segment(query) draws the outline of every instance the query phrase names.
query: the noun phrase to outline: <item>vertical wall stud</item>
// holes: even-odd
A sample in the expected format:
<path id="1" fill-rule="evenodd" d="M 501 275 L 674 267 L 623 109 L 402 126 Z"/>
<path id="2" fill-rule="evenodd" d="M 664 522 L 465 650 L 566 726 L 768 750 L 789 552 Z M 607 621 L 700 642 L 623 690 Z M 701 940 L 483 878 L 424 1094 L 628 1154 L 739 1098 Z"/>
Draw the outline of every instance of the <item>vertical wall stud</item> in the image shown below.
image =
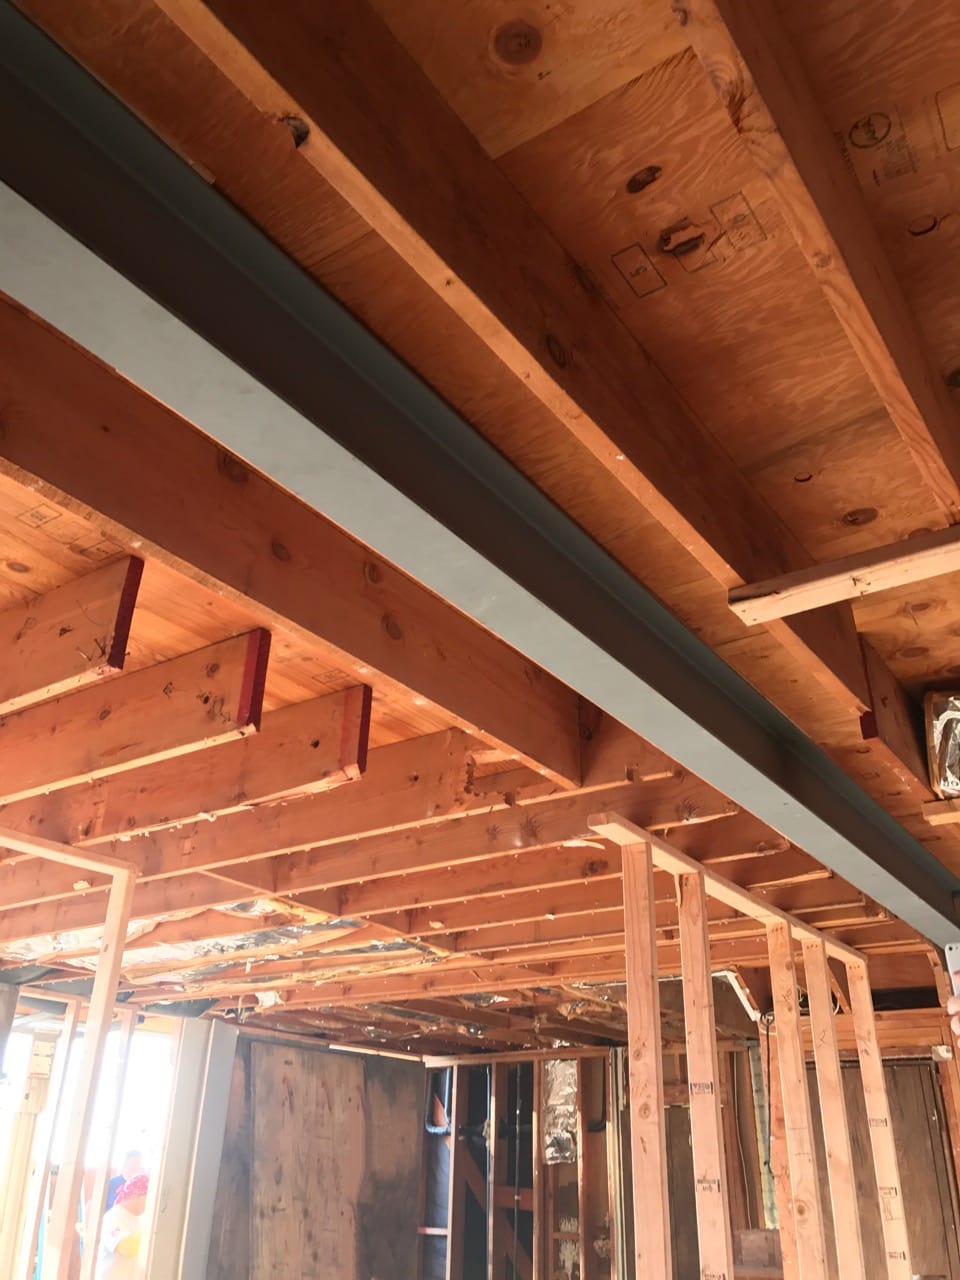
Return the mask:
<path id="1" fill-rule="evenodd" d="M 821 938 L 805 937 L 803 941 L 803 957 L 816 1069 L 816 1075 L 833 1213 L 840 1280 L 866 1280 L 858 1200 L 849 1127 L 836 1031 L 831 980 L 824 943 Z"/>
<path id="2" fill-rule="evenodd" d="M 690 1117 L 701 1272 L 705 1275 L 733 1278 L 734 1271 L 733 1243 L 723 1141 L 719 1073 L 709 940 L 707 928 L 707 898 L 702 874 L 685 874 L 676 876 L 689 1088 Z"/>
<path id="3" fill-rule="evenodd" d="M 871 991 L 865 962 L 849 962 L 847 966 L 848 985 L 870 1136 L 881 1203 L 881 1214 L 889 1280 L 909 1280 L 912 1275 L 908 1234 L 903 1204 L 902 1191 L 882 1059 L 878 1043 Z"/>
<path id="4" fill-rule="evenodd" d="M 827 1254 L 812 1129 L 812 1122 L 797 997 L 797 984 L 790 925 L 779 920 L 767 924 L 767 934 L 779 1056 L 779 1069 L 792 1198 L 792 1219 L 795 1227 L 799 1270 L 802 1280 L 821 1280 L 828 1273 Z"/>
<path id="5" fill-rule="evenodd" d="M 635 1236 L 635 1269 L 638 1277 L 669 1277 L 673 1273 L 669 1209 L 658 969 L 652 857 L 648 843 L 626 845 L 622 852 L 625 925 L 625 947 L 629 1056 L 629 1078 Z"/>

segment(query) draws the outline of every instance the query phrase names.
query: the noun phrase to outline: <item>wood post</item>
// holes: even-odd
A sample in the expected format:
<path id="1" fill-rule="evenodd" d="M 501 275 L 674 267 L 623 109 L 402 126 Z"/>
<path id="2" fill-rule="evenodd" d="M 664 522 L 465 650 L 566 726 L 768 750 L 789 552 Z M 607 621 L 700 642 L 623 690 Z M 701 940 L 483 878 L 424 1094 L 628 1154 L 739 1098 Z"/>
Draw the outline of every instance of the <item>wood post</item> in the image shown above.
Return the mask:
<path id="1" fill-rule="evenodd" d="M 827 1254 L 812 1129 L 812 1121 L 798 1006 L 792 932 L 789 923 L 774 921 L 766 926 L 779 1055 L 779 1068 L 792 1198 L 792 1218 L 796 1233 L 800 1280 L 820 1280 L 828 1273 Z"/>
<path id="2" fill-rule="evenodd" d="M 889 1280 L 909 1280 L 912 1275 L 908 1234 L 894 1137 L 892 1127 L 882 1059 L 878 1043 L 873 1005 L 866 962 L 847 963 L 848 985 L 870 1136 L 881 1206 L 881 1216 Z"/>
<path id="3" fill-rule="evenodd" d="M 722 1130 L 719 1068 L 714 1011 L 712 975 L 707 919 L 707 899 L 702 875 L 688 874 L 676 876 L 689 1086 L 690 1118 L 701 1270 L 706 1275 L 734 1277 L 734 1255 Z"/>
<path id="4" fill-rule="evenodd" d="M 83 1157 L 92 1119 L 104 1044 L 112 1020 L 123 952 L 136 878 L 134 871 L 124 870 L 115 872 L 109 897 L 106 921 L 86 1023 L 82 1058 L 75 1103 L 66 1140 L 64 1157 L 58 1172 L 47 1248 L 44 1259 L 43 1280 L 69 1280 L 69 1268 L 83 1178 Z"/>
<path id="5" fill-rule="evenodd" d="M 865 1266 L 859 1208 L 848 1120 L 836 1031 L 830 975 L 823 941 L 804 937 L 802 945 L 804 968 L 816 1069 L 816 1075 L 833 1215 L 840 1280 L 865 1280 Z"/>
<path id="6" fill-rule="evenodd" d="M 668 1277 L 673 1274 L 668 1190 L 658 974 L 652 856 L 649 844 L 639 843 L 623 847 L 623 887 L 625 922 L 625 957 L 629 1052 L 629 1078 L 635 1236 L 635 1268 L 637 1277 Z"/>

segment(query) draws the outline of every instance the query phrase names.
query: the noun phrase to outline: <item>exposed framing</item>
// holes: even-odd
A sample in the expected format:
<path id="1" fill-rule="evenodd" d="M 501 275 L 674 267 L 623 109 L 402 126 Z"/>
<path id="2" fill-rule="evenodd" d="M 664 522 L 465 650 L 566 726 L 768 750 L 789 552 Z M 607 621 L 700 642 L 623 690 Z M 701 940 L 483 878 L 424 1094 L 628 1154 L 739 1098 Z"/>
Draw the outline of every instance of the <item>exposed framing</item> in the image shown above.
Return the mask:
<path id="1" fill-rule="evenodd" d="M 663 1070 L 649 1069 L 661 1056 L 650 1051 L 651 1001 L 647 993 L 657 983 L 655 959 L 651 964 L 650 937 L 655 921 L 644 889 L 651 883 L 654 866 L 676 876 L 681 900 L 688 899 L 683 966 L 688 1045 L 693 1037 L 709 1051 L 715 1033 L 708 1003 L 691 996 L 688 984 L 697 980 L 702 961 L 693 929 L 699 895 L 689 896 L 691 879 L 706 898 L 714 897 L 764 924 L 767 934 L 776 1021 L 780 1094 L 787 1148 L 788 1185 L 778 1187 L 778 1205 L 789 1208 L 796 1235 L 797 1273 L 801 1280 L 819 1280 L 826 1272 L 826 1247 L 814 1151 L 803 1041 L 798 1008 L 795 951 L 801 946 L 816 989 L 815 1043 L 829 993 L 827 957 L 845 966 L 878 1186 L 881 1194 L 888 1280 L 907 1280 L 912 1274 L 901 1186 L 866 962 L 858 952 L 751 895 L 652 834 L 612 813 L 592 817 L 591 828 L 623 849 L 630 1062 L 647 1074 L 634 1073 L 631 1091 L 632 1116 L 652 1135 L 650 1140 L 634 1144 L 635 1218 L 638 1238 L 648 1247 L 653 1234 L 644 1228 L 653 1205 L 658 1213 L 655 1248 L 659 1248 L 660 1213 L 667 1215 L 666 1247 L 669 1251 L 666 1167 L 658 1162 L 655 1142 L 662 1140 L 656 1128 L 664 1109 Z M 849 1156 L 848 1126 L 835 1039 L 815 1054 L 816 1078 L 824 1124 L 839 1122 L 841 1134 L 831 1134 L 828 1156 L 835 1220 L 844 1223 L 857 1220 L 858 1210 Z M 691 1105 L 691 1126 L 698 1180 L 697 1211 L 702 1267 L 717 1272 L 718 1222 L 712 1200 L 700 1186 L 702 1154 L 720 1144 L 722 1185 L 722 1136 L 712 1107 Z M 856 1242 L 839 1243 L 842 1275 L 864 1275 L 856 1270 Z M 654 1270 L 645 1256 L 643 1274 L 670 1274 L 670 1253 Z"/>
<path id="2" fill-rule="evenodd" d="M 83 1175 L 83 1154 L 90 1128 L 106 1038 L 113 1020 L 123 952 L 137 878 L 136 870 L 118 859 L 98 855 L 52 841 L 0 828 L 0 844 L 12 851 L 35 856 L 82 870 L 111 877 L 105 923 L 85 1025 L 84 1043 L 77 1088 L 77 1101 L 71 1116 L 64 1152 L 57 1179 L 43 1268 L 43 1280 L 68 1280 L 77 1204 L 81 1195 Z"/>

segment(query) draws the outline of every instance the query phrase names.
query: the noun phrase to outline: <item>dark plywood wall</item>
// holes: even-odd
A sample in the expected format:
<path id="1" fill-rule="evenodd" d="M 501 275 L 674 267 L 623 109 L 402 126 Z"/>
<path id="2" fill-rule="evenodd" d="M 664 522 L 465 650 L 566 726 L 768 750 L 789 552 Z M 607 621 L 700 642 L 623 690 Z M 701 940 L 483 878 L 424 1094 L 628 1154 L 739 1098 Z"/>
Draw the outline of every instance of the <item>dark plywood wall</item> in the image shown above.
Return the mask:
<path id="1" fill-rule="evenodd" d="M 956 1178 L 948 1145 L 942 1100 L 934 1066 L 930 1061 L 889 1061 L 884 1068 L 896 1143 L 914 1272 L 921 1276 L 944 1280 L 960 1280 L 960 1266 L 955 1203 Z M 882 1275 L 885 1263 L 878 1190 L 873 1170 L 868 1127 L 857 1066 L 845 1063 L 844 1088 L 850 1124 L 867 1274 Z M 811 1071 L 810 1081 L 821 1188 L 828 1186 L 818 1101 Z M 828 1194 L 823 1196 L 828 1239 L 829 1280 L 837 1280 L 834 1222 Z"/>
<path id="2" fill-rule="evenodd" d="M 418 1196 L 423 1075 L 419 1064 L 392 1059 L 334 1053 L 281 1043 L 256 1042 L 241 1037 L 236 1054 L 206 1280 L 265 1280 L 295 1276 L 303 1280 L 378 1280 L 416 1274 L 416 1209 Z"/>

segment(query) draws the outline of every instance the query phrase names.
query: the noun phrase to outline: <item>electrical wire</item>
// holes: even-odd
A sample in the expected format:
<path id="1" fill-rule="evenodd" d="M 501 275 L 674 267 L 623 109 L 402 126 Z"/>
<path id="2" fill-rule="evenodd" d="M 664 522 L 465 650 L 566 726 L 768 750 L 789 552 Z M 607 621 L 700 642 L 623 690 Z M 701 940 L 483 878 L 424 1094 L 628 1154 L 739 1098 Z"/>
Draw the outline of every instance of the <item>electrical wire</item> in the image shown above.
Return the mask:
<path id="1" fill-rule="evenodd" d="M 732 1078 L 732 1098 L 742 1179 L 748 1215 L 748 1226 L 753 1227 L 754 1216 L 752 1206 L 752 1201 L 746 1169 L 746 1162 L 742 1139 L 740 1123 L 740 1113 L 738 1069 L 733 1055 L 730 1055 L 730 1071 Z"/>
<path id="2" fill-rule="evenodd" d="M 760 1019 L 765 1031 L 766 1061 L 766 1110 L 767 1114 L 765 1166 L 771 1178 L 773 1177 L 772 1162 L 772 1090 L 771 1067 L 771 1049 L 770 1030 L 774 1020 L 773 1013 L 764 1013 Z"/>

